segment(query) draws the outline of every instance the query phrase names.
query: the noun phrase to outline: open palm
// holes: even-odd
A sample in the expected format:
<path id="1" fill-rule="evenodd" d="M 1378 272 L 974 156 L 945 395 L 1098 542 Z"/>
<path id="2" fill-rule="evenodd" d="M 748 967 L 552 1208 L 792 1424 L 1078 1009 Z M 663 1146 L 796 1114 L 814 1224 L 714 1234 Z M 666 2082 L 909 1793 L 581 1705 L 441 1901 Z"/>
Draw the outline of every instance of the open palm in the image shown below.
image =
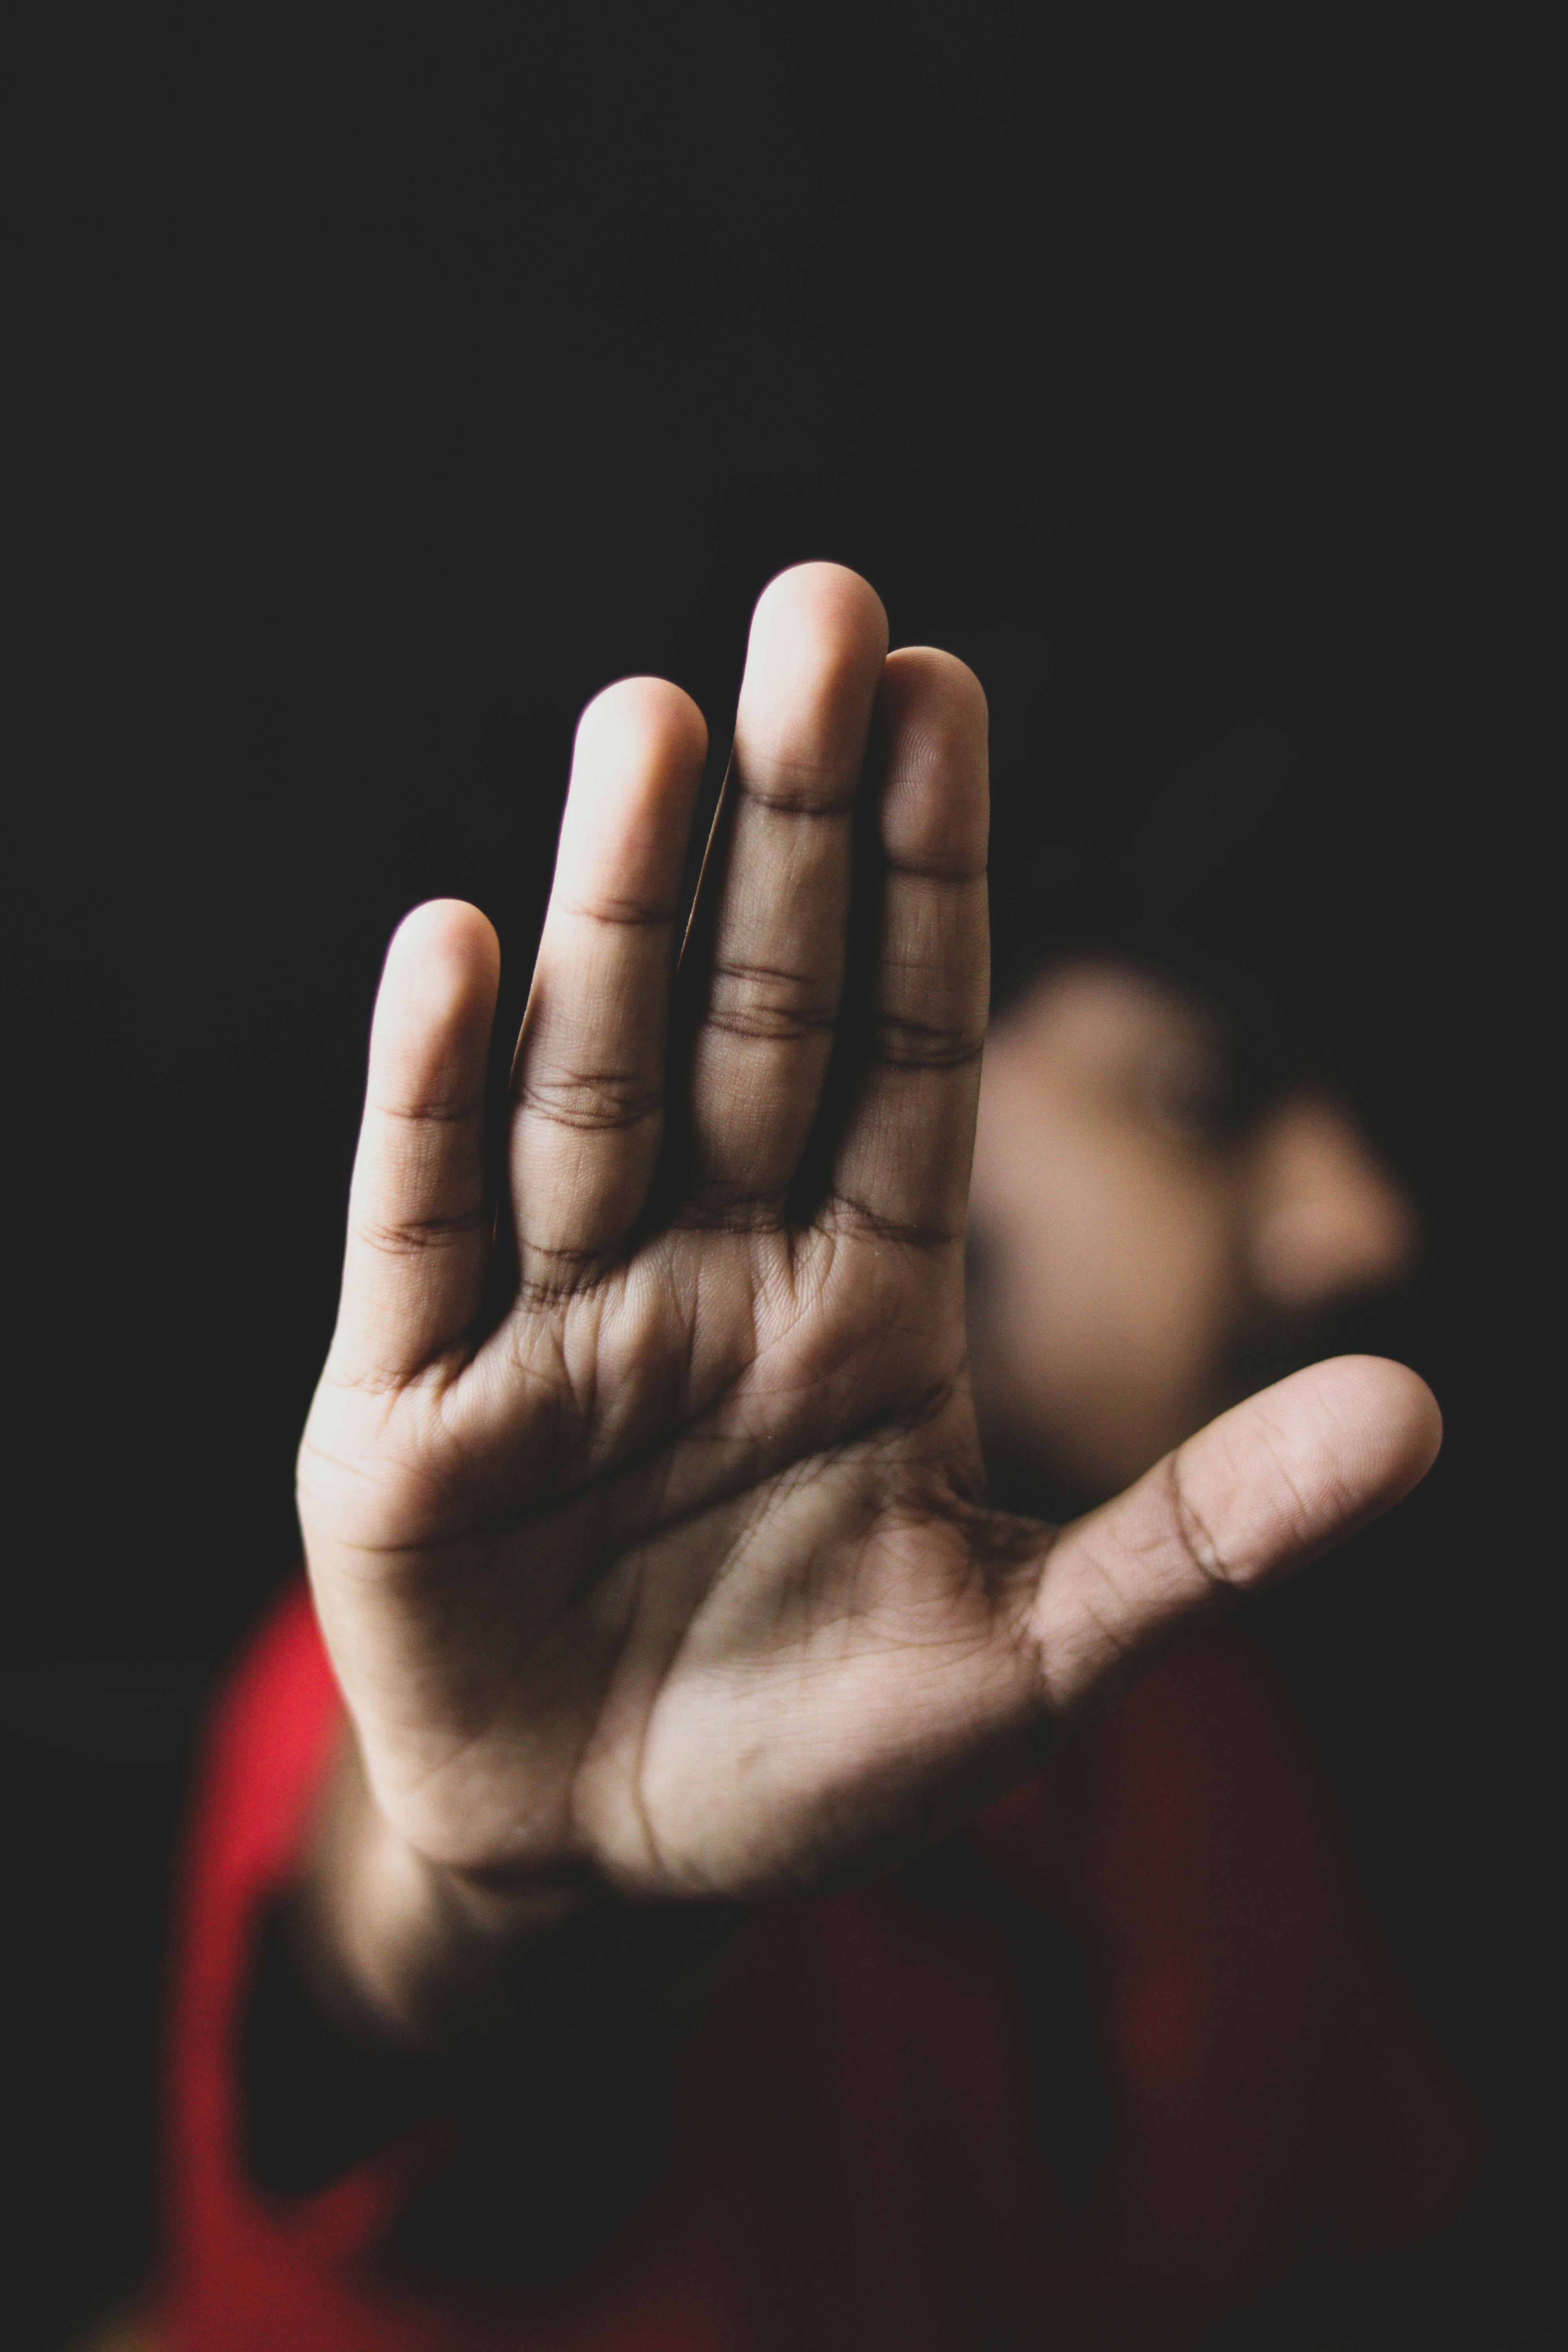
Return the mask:
<path id="1" fill-rule="evenodd" d="M 1146 1647 L 1218 1594 L 1302 1559 L 1404 1492 L 1436 1450 L 1436 1409 L 1413 1374 L 1367 1359 L 1314 1367 L 1211 1425 L 1107 1509 L 1059 1534 L 988 1510 L 965 1370 L 962 1236 L 986 996 L 984 701 L 972 675 L 945 654 L 888 650 L 880 604 L 855 574 L 814 564 L 775 581 L 755 614 L 725 803 L 683 956 L 680 887 L 706 742 L 700 715 L 675 687 L 634 679 L 602 695 L 581 723 L 554 888 L 513 1074 L 504 1203 L 486 1203 L 480 1113 L 500 955 L 487 919 L 454 902 L 419 908 L 394 940 L 377 1010 L 339 1325 L 300 1454 L 301 1510 L 316 1601 L 379 1807 L 419 1854 L 471 1872 L 593 1879 L 628 1893 L 757 1895 L 827 1883 L 926 1841 L 1022 1769 Z"/>

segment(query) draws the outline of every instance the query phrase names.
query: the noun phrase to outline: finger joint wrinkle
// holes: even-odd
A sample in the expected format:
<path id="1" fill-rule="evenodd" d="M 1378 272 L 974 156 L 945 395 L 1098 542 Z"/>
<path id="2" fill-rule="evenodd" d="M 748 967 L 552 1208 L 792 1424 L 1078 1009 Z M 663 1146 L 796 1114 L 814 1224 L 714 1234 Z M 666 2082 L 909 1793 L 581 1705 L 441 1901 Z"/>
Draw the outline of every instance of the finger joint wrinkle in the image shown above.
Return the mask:
<path id="1" fill-rule="evenodd" d="M 754 1003 L 745 1006 L 710 1006 L 703 1025 L 714 1032 L 749 1041 L 793 1043 L 830 1033 L 836 1025 L 834 1013 Z"/>
<path id="2" fill-rule="evenodd" d="M 876 1059 L 895 1066 L 933 1070 L 957 1069 L 979 1061 L 984 1050 L 984 1033 L 921 1022 L 909 1017 L 882 1013 L 877 1022 Z"/>
<path id="3" fill-rule="evenodd" d="M 385 1365 L 367 1363 L 347 1370 L 329 1367 L 323 1377 L 323 1387 L 338 1391 L 377 1398 L 398 1395 L 411 1385 L 412 1375 L 406 1366 L 395 1363 Z M 348 1467 L 338 1457 L 329 1454 L 308 1440 L 302 1442 L 301 1454 L 308 1452 L 331 1467 L 341 1470 Z"/>
<path id="4" fill-rule="evenodd" d="M 884 857 L 885 871 L 890 876 L 947 887 L 966 888 L 985 881 L 988 868 L 984 859 L 978 863 L 956 857 L 947 862 L 886 854 Z"/>
<path id="5" fill-rule="evenodd" d="M 810 821 L 847 819 L 853 813 L 857 801 L 853 787 L 845 789 L 837 772 L 805 761 L 771 761 L 770 772 L 777 781 L 765 786 L 752 776 L 736 775 L 738 793 L 747 803 L 771 813 Z M 796 789 L 790 789 L 784 780 L 794 775 L 801 780 Z"/>
<path id="6" fill-rule="evenodd" d="M 522 1267 L 517 1281 L 516 1298 L 526 1308 L 548 1308 L 568 1298 L 589 1295 L 602 1286 L 618 1264 L 613 1242 L 547 1243 L 532 1238 L 524 1230 L 519 1236 Z"/>
<path id="7" fill-rule="evenodd" d="M 398 1123 L 416 1125 L 456 1125 L 479 1118 L 482 1112 L 482 1097 L 473 1097 L 452 1102 L 445 1102 L 436 1099 L 416 1104 L 401 1105 L 371 1098 L 367 1107 L 378 1116 Z"/>
<path id="8" fill-rule="evenodd" d="M 876 1212 L 867 1204 L 841 1192 L 833 1192 L 826 1202 L 821 1221 L 832 1230 L 856 1236 L 884 1240 L 921 1251 L 934 1251 L 952 1244 L 959 1238 L 957 1228 L 902 1220 Z"/>
<path id="9" fill-rule="evenodd" d="M 1207 1527 L 1190 1501 L 1182 1480 L 1179 1448 L 1166 1459 L 1165 1484 L 1177 1542 L 1184 1559 L 1208 1586 L 1216 1591 L 1235 1591 L 1237 1587 L 1237 1574 L 1226 1562 Z"/>
<path id="10" fill-rule="evenodd" d="M 711 1183 L 700 1187 L 676 1213 L 671 1223 L 679 1230 L 720 1232 L 729 1234 L 763 1235 L 789 1230 L 783 1197 L 776 1195 L 762 1198 L 730 1186 Z"/>
<path id="11" fill-rule="evenodd" d="M 581 1131 L 612 1131 L 635 1128 L 658 1116 L 662 1108 L 663 1092 L 649 1087 L 645 1080 L 608 1072 L 575 1074 L 551 1079 L 529 1079 L 519 1091 L 520 1108 L 550 1123 Z"/>
<path id="12" fill-rule="evenodd" d="M 648 905 L 632 898 L 607 898 L 594 901 L 573 902 L 563 910 L 571 918 L 605 928 L 640 929 L 671 929 L 677 919 L 676 910 L 668 904 Z"/>
<path id="13" fill-rule="evenodd" d="M 713 964 L 711 991 L 706 1017 L 707 1024 L 722 1032 L 742 1036 L 791 1040 L 829 1031 L 835 1026 L 837 1006 L 818 975 L 738 960 L 719 960 Z"/>
<path id="14" fill-rule="evenodd" d="M 489 1213 L 482 1207 L 455 1215 L 357 1221 L 354 1229 L 357 1239 L 367 1245 L 385 1255 L 415 1256 L 467 1238 L 479 1232 L 488 1232 L 490 1221 Z"/>

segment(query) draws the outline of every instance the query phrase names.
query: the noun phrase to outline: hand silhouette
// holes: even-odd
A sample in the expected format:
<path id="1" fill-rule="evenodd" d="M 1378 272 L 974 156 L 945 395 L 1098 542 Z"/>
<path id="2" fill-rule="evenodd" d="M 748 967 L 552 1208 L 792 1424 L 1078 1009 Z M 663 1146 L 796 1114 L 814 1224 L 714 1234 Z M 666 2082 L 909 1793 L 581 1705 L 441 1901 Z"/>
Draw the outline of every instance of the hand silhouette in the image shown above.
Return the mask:
<path id="1" fill-rule="evenodd" d="M 496 1888 L 577 1885 L 644 1896 L 760 1896 L 837 1883 L 926 1843 L 1024 1770 L 1186 1617 L 1311 1555 L 1402 1495 L 1436 1451 L 1436 1408 L 1414 1373 L 1368 1358 L 1319 1364 L 1224 1415 L 1107 1507 L 1060 1532 L 990 1511 L 966 1380 L 963 1234 L 987 988 L 985 708 L 973 676 L 939 651 L 887 652 L 885 614 L 864 581 L 814 564 L 775 580 L 755 612 L 725 803 L 684 958 L 679 890 L 706 742 L 701 717 L 677 688 L 645 678 L 610 688 L 582 719 L 551 905 L 515 1063 L 502 1202 L 486 1201 L 480 1105 L 500 963 L 495 932 L 473 907 L 444 901 L 416 909 L 393 940 L 375 1017 L 340 1319 L 300 1454 L 300 1501 L 312 1587 L 380 1822 L 412 1865 Z"/>

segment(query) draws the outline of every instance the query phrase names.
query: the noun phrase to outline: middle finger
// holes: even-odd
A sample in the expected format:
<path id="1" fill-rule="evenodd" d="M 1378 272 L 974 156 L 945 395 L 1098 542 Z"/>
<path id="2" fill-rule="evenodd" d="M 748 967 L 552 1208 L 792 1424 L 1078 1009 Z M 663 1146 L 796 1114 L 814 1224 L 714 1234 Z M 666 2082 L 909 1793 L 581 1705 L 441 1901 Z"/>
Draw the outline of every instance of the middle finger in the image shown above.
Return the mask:
<path id="1" fill-rule="evenodd" d="M 887 615 L 873 591 L 858 575 L 835 564 L 813 563 L 784 572 L 765 590 L 754 614 L 739 708 L 725 821 L 689 1066 L 690 1205 L 700 1217 L 755 1219 L 779 1211 L 811 1131 L 829 1060 L 843 982 L 855 800 L 888 642 Z"/>

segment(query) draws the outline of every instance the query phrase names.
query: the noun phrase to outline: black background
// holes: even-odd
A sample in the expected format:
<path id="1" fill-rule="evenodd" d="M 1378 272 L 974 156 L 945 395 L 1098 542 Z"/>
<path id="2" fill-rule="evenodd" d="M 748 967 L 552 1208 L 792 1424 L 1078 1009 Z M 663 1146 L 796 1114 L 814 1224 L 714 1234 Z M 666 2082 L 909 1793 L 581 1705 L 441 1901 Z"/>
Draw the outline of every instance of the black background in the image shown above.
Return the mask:
<path id="1" fill-rule="evenodd" d="M 656 669 L 695 691 L 723 749 L 752 600 L 784 562 L 830 554 L 874 579 L 900 640 L 1039 646 L 1033 701 L 1042 792 L 1070 777 L 1097 711 L 1131 675 L 1180 740 L 1263 717 L 1362 778 L 1346 858 L 1368 855 L 1415 1003 L 1390 1086 L 1418 1098 L 1421 1176 L 1439 1243 L 1433 1277 L 1387 1333 L 1439 1386 L 1451 1427 L 1445 1464 L 1398 1523 L 1315 1573 L 1285 1614 L 1382 1887 L 1436 2011 L 1517 2145 L 1544 2230 L 1563 2077 L 1552 2016 L 1561 1973 L 1551 1440 L 1550 969 L 1542 883 L 1562 743 L 1549 442 L 1550 194 L 1530 55 L 1310 27 L 1270 43 L 1095 18 L 1096 32 L 766 9 L 720 34 L 584 18 L 574 39 L 375 26 L 352 37 L 100 26 L 35 60 L 16 330 L 22 593 L 12 826 L 16 1422 L 8 1713 L 22 1994 L 19 2144 L 34 2150 L 21 2296 L 44 2341 L 146 2260 L 156 2003 L 170 1854 L 202 1696 L 296 1560 L 291 1454 L 330 1328 L 368 1013 L 385 935 L 410 903 L 455 891 L 496 917 L 508 957 L 503 1019 L 521 1010 L 577 709 L 611 677 Z"/>

